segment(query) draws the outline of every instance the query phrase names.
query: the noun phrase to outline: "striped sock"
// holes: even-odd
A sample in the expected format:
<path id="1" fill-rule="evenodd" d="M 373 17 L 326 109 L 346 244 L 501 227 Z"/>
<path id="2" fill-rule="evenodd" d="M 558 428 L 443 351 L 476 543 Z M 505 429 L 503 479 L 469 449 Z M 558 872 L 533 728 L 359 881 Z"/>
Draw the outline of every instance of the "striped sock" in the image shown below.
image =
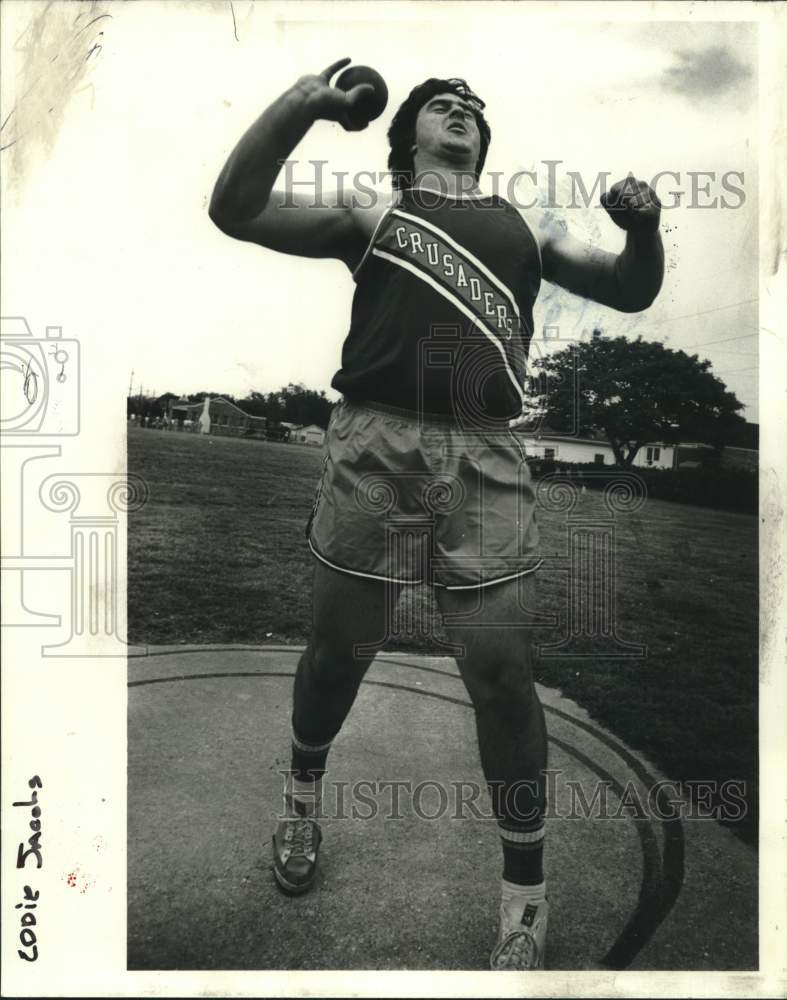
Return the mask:
<path id="1" fill-rule="evenodd" d="M 312 815 L 318 810 L 322 794 L 322 779 L 325 772 L 327 757 L 332 741 L 320 744 L 308 744 L 298 737 L 293 728 L 291 740 L 291 770 L 285 781 L 285 811 L 287 815 Z"/>
<path id="2" fill-rule="evenodd" d="M 522 886 L 537 886 L 544 883 L 543 855 L 545 827 L 542 819 L 536 827 L 514 829 L 511 824 L 498 826 L 503 848 L 504 862 L 503 878 L 506 882 Z"/>
<path id="3" fill-rule="evenodd" d="M 285 817 L 292 818 L 299 816 L 313 816 L 317 814 L 320 806 L 322 795 L 322 780 L 310 781 L 305 782 L 298 779 L 291 772 L 285 776 L 284 803 Z"/>

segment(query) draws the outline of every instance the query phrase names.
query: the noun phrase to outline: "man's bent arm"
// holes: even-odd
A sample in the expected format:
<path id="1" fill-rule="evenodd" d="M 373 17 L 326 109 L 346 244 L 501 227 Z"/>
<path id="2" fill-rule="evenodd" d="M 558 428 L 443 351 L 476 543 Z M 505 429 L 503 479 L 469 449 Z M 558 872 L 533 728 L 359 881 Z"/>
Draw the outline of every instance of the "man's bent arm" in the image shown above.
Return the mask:
<path id="1" fill-rule="evenodd" d="M 645 183 L 630 177 L 612 186 L 608 194 L 602 196 L 602 205 L 616 224 L 627 232 L 625 249 L 617 255 L 584 244 L 569 234 L 565 225 L 544 214 L 539 226 L 545 277 L 572 292 L 623 312 L 637 312 L 648 308 L 655 299 L 662 285 L 664 274 L 664 249 L 659 232 L 660 204 L 656 195 Z"/>
<path id="2" fill-rule="evenodd" d="M 623 252 L 616 257 L 615 267 L 618 293 L 618 304 L 613 304 L 613 308 L 629 312 L 641 311 L 649 307 L 656 298 L 662 286 L 664 275 L 664 252 L 662 240 L 659 232 L 650 233 L 635 231 L 629 231 L 626 237 L 626 244 Z"/>
<path id="3" fill-rule="evenodd" d="M 627 232 L 625 249 L 618 255 L 589 246 L 562 230 L 558 234 L 548 237 L 542 249 L 545 279 L 555 283 L 571 292 L 623 312 L 637 312 L 648 308 L 654 301 L 662 285 L 664 273 L 664 251 L 659 233 Z"/>
<path id="4" fill-rule="evenodd" d="M 296 84 L 270 105 L 246 132 L 230 155 L 215 184 L 209 210 L 210 218 L 221 228 L 246 223 L 261 213 L 267 206 L 274 183 L 281 169 L 282 162 L 286 160 L 316 119 L 308 100 L 308 94 Z"/>
<path id="5" fill-rule="evenodd" d="M 303 77 L 265 110 L 243 136 L 230 155 L 216 182 L 209 209 L 210 218 L 227 235 L 288 253 L 319 257 L 346 255 L 346 244 L 352 240 L 353 219 L 348 207 L 335 199 L 324 206 L 315 206 L 313 197 L 289 196 L 289 210 L 281 210 L 287 196 L 282 192 L 274 192 L 273 187 L 282 165 L 317 119 L 338 120 L 346 130 L 353 130 L 350 112 L 354 103 L 369 89 L 362 84 L 346 93 L 329 85 L 330 77 L 350 60 L 344 59 L 332 65 L 320 75 Z"/>

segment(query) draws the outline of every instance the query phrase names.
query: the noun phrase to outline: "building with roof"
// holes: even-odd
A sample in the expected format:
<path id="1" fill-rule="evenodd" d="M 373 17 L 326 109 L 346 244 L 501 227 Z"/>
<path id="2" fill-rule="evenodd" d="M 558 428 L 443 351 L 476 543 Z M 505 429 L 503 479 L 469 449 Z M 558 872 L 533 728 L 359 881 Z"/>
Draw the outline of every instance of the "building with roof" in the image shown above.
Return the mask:
<path id="1" fill-rule="evenodd" d="M 249 415 L 234 403 L 221 397 L 205 397 L 202 401 L 192 402 L 182 399 L 172 403 L 170 413 L 172 420 L 177 424 L 179 429 L 190 430 L 196 433 L 226 436 L 266 438 L 267 418 Z"/>
<path id="2" fill-rule="evenodd" d="M 524 446 L 528 457 L 539 458 L 547 461 L 564 462 L 580 464 L 615 465 L 616 461 L 612 446 L 603 434 L 587 436 L 568 436 L 545 428 L 537 432 L 515 429 Z M 676 445 L 659 442 L 651 442 L 640 448 L 636 455 L 632 464 L 633 468 L 650 468 L 671 469 L 676 467 L 678 449 Z"/>
<path id="3" fill-rule="evenodd" d="M 289 432 L 289 441 L 293 443 L 306 444 L 319 446 L 324 444 L 326 431 L 324 429 L 314 424 L 300 426 L 293 426 Z"/>

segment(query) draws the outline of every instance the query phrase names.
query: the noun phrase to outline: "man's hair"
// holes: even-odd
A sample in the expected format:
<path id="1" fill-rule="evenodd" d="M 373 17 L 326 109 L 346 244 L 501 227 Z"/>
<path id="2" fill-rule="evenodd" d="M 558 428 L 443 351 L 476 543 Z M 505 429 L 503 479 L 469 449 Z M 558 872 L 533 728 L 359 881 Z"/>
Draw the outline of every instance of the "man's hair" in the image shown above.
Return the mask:
<path id="1" fill-rule="evenodd" d="M 395 191 L 412 185 L 414 173 L 414 160 L 412 149 L 415 143 L 416 119 L 421 108 L 436 95 L 450 92 L 461 98 L 471 106 L 480 134 L 480 152 L 475 167 L 475 176 L 477 181 L 483 168 L 491 138 L 491 130 L 483 114 L 485 102 L 473 92 L 465 80 L 458 78 L 443 79 L 430 78 L 412 90 L 395 114 L 388 132 L 390 148 L 388 166 L 392 173 L 392 181 Z"/>

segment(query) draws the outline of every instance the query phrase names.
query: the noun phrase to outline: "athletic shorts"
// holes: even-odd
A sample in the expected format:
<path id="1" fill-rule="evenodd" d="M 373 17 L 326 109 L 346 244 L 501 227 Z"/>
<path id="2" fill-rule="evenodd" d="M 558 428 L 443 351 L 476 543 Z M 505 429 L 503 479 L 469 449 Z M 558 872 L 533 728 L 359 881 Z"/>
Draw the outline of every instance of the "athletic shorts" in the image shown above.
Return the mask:
<path id="1" fill-rule="evenodd" d="M 511 580 L 535 570 L 540 563 L 533 488 L 522 445 L 508 427 L 481 430 L 460 428 L 446 418 L 428 417 L 372 403 L 356 403 L 343 399 L 334 409 L 329 423 L 323 469 L 306 532 L 314 556 L 334 569 L 360 577 L 400 583 L 425 583 L 450 589 L 470 589 Z"/>

